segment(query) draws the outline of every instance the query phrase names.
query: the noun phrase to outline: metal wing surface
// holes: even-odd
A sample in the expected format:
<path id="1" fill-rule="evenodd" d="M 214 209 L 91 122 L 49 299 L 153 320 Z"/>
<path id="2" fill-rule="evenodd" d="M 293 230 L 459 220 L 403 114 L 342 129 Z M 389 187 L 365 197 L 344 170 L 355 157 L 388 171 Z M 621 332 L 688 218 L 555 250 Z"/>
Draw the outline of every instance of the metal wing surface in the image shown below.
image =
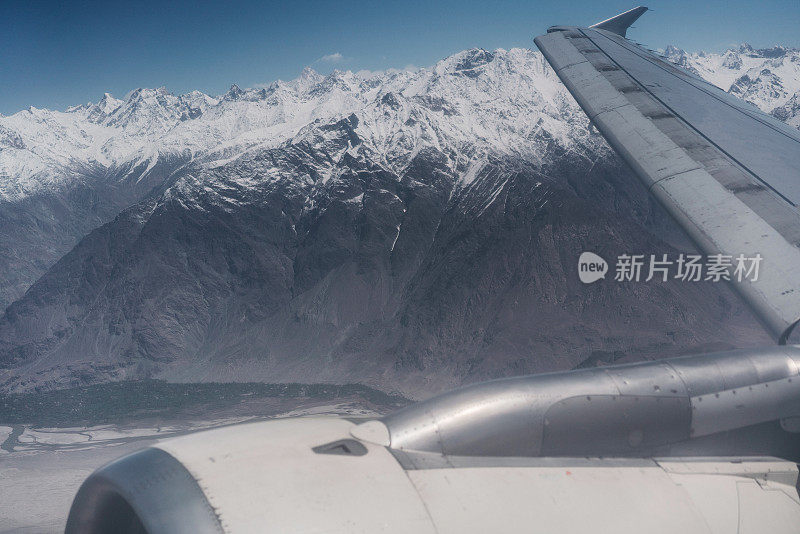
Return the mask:
<path id="1" fill-rule="evenodd" d="M 761 257 L 758 280 L 731 280 L 737 291 L 777 340 L 784 344 L 800 316 L 800 132 L 624 37 L 628 28 L 647 8 L 639 7 L 590 27 L 555 26 L 534 40 L 552 67 L 593 123 L 619 155 L 626 160 L 646 186 L 706 254 L 730 257 L 733 264 L 740 255 L 747 258 Z"/>

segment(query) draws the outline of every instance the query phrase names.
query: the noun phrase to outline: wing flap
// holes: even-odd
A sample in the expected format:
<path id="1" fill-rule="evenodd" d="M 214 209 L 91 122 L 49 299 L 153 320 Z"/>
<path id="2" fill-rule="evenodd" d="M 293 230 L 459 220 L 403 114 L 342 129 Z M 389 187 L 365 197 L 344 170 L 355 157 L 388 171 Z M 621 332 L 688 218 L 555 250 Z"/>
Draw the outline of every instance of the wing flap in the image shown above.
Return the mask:
<path id="1" fill-rule="evenodd" d="M 600 132 L 705 253 L 763 258 L 758 279 L 731 282 L 776 340 L 783 343 L 800 318 L 800 211 L 800 133 L 681 69 L 598 25 L 594 28 L 558 27 L 534 40 L 556 73 Z"/>

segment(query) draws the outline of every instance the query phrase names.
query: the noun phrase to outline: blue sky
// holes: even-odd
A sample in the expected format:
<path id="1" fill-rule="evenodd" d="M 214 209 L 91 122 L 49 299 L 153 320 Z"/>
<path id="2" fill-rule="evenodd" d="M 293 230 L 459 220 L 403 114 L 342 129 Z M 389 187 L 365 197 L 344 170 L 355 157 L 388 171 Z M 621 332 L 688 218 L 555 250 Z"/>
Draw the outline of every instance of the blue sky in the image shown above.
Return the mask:
<path id="1" fill-rule="evenodd" d="M 133 88 L 165 86 L 176 94 L 198 89 L 214 95 L 225 91 L 233 82 L 245 87 L 296 77 L 306 64 L 324 73 L 334 68 L 356 70 L 429 65 L 448 55 L 470 47 L 496 48 L 533 47 L 532 38 L 554 24 L 588 25 L 635 6 L 631 0 L 601 2 L 582 0 L 479 1 L 329 2 L 300 1 L 288 2 L 152 2 L 147 0 L 115 2 L 21 2 L 0 0 L 0 113 L 9 114 L 32 105 L 57 109 L 99 99 L 106 90 L 120 98 Z M 718 51 L 744 41 L 760 47 L 778 44 L 800 47 L 800 0 L 710 0 L 704 1 L 660 0 L 643 4 L 655 9 L 639 21 L 629 36 L 656 49 L 672 43 L 688 50 Z"/>

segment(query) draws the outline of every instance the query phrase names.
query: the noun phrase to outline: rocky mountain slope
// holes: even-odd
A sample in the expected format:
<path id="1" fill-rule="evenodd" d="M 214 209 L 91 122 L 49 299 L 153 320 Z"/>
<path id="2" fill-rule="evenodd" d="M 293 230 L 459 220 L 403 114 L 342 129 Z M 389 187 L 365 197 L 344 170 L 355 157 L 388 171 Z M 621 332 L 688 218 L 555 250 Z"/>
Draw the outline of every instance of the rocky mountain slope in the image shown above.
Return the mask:
<path id="1" fill-rule="evenodd" d="M 123 101 L 106 94 L 99 103 L 76 107 L 63 113 L 33 109 L 0 119 L 0 184 L 4 273 L 43 274 L 0 318 L 0 386 L 5 390 L 32 390 L 127 378 L 156 377 L 185 381 L 241 381 L 362 382 L 418 396 L 476 379 L 569 367 L 588 362 L 633 359 L 765 342 L 757 325 L 726 288 L 715 284 L 603 282 L 584 287 L 574 273 L 579 252 L 592 249 L 610 258 L 624 252 L 655 253 L 686 246 L 685 239 L 598 136 L 538 53 L 526 50 L 493 51 L 473 49 L 416 72 L 304 74 L 296 80 L 212 97 L 196 92 L 176 97 L 163 90 L 136 90 Z M 766 97 L 753 86 L 760 105 L 777 115 L 796 97 L 800 82 L 790 75 L 800 53 L 786 50 L 779 69 L 769 51 L 753 51 L 737 69 L 752 79 L 754 53 L 773 68 L 791 96 Z M 712 64 L 708 57 L 667 50 L 669 56 L 694 68 Z M 5 299 L 14 301 L 27 282 L 3 276 Z M 108 219 L 62 256 L 88 227 Z M 61 220 L 90 222 L 64 231 Z M 37 232 L 11 248 L 31 227 Z"/>

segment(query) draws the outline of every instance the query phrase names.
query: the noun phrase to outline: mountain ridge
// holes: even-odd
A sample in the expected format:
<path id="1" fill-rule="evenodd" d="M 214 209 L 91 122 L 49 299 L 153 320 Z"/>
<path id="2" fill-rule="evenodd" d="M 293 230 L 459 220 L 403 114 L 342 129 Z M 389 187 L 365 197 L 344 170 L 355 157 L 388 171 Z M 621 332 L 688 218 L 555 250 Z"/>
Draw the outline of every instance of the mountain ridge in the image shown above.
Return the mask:
<path id="1" fill-rule="evenodd" d="M 12 304 L 0 319 L 0 386 L 4 391 L 40 390 L 131 378 L 164 378 L 178 381 L 233 380 L 360 382 L 420 397 L 467 381 L 582 365 L 585 361 L 629 361 L 714 348 L 746 346 L 766 339 L 751 317 L 725 287 L 709 284 L 602 284 L 582 287 L 573 275 L 577 256 L 583 250 L 597 250 L 608 258 L 623 252 L 674 252 L 688 248 L 687 240 L 596 133 L 591 132 L 586 118 L 537 52 L 469 49 L 419 71 L 362 74 L 336 71 L 325 77 L 309 70 L 293 81 L 243 90 L 236 86 L 218 98 L 194 92 L 176 97 L 163 89 L 134 91 L 124 103 L 106 94 L 99 102 L 57 116 L 37 110 L 5 122 L 3 154 L 29 153 L 72 169 L 91 166 L 93 178 L 74 172 L 64 180 L 84 180 L 96 206 L 124 193 L 117 214 L 107 208 L 106 220 L 74 238 L 81 240 Z M 790 76 L 797 52 L 762 58 L 796 95 L 764 97 L 764 106 L 784 107 L 796 97 L 800 83 Z M 761 97 L 766 76 L 750 78 L 753 57 L 742 58 L 742 66 L 723 67 L 751 80 Z M 696 69 L 728 60 L 666 51 Z M 37 151 L 36 143 L 55 139 L 77 144 L 74 152 Z M 33 186 L 13 201 L 7 193 L 0 214 L 40 196 Z M 37 127 L 23 131 L 7 127 L 29 118 Z M 7 241 L 19 242 L 18 227 L 6 226 Z M 116 184 L 100 195 L 98 184 Z"/>

